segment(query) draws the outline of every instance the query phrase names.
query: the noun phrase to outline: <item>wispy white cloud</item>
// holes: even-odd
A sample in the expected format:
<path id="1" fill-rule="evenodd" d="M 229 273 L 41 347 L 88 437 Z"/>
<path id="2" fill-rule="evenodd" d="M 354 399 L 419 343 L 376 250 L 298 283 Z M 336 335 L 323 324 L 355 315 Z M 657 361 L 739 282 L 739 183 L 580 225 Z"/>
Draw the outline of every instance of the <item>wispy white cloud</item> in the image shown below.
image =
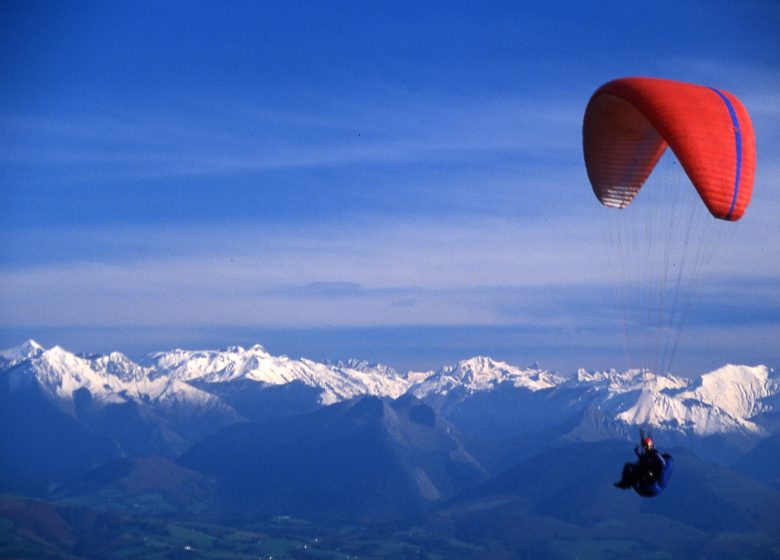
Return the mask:
<path id="1" fill-rule="evenodd" d="M 535 222 L 481 217 L 455 223 L 443 220 L 365 218 L 351 223 L 294 225 L 256 224 L 240 228 L 204 227 L 131 229 L 118 227 L 62 232 L 62 242 L 106 244 L 107 253 L 90 263 L 83 260 L 7 268 L 0 273 L 0 314 L 5 325 L 28 324 L 247 324 L 314 326 L 331 325 L 439 324 L 452 325 L 477 324 L 540 323 L 537 299 L 580 289 L 584 299 L 548 315 L 545 320 L 553 322 L 589 313 L 596 293 L 625 278 L 611 267 L 609 241 L 600 206 L 576 221 L 565 217 Z M 780 278 L 780 270 L 766 252 L 775 248 L 773 236 L 756 239 L 754 228 L 746 228 L 718 248 L 718 257 L 707 271 L 714 279 Z M 152 248 L 141 258 L 121 254 L 135 245 Z"/>
<path id="2" fill-rule="evenodd" d="M 238 105 L 235 112 L 225 112 L 224 103 L 212 102 L 212 108 L 195 114 L 177 108 L 154 118 L 131 112 L 120 115 L 79 115 L 51 118 L 35 115 L 6 116 L 2 121 L 5 128 L 3 158 L 6 164 L 34 165 L 125 166 L 118 172 L 145 178 L 152 176 L 202 175 L 295 168 L 339 166 L 362 163 L 377 164 L 408 163 L 478 157 L 482 154 L 499 151 L 534 153 L 552 150 L 568 150 L 577 145 L 580 110 L 561 101 L 542 103 L 521 98 L 473 100 L 416 97 L 402 100 L 389 99 L 342 108 L 342 113 L 329 114 L 328 118 L 267 108 Z"/>

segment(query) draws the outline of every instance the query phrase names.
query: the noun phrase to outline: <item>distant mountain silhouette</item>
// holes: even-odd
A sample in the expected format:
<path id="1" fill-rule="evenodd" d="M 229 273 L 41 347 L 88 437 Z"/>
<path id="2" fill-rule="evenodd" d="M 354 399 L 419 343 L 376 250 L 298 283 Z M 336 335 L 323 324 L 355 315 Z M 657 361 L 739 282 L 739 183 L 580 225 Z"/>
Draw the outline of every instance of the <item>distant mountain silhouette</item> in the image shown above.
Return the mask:
<path id="1" fill-rule="evenodd" d="M 216 383 L 207 383 L 193 380 L 190 384 L 216 396 L 229 405 L 249 421 L 260 422 L 312 412 L 321 408 L 320 398 L 321 390 L 307 385 L 300 381 L 294 381 L 279 385 L 271 385 L 245 379 L 237 379 L 231 381 Z"/>
<path id="2" fill-rule="evenodd" d="M 774 434 L 759 442 L 750 452 L 739 458 L 734 467 L 741 472 L 765 483 L 771 486 L 776 490 L 780 491 L 780 434 Z"/>
<path id="3" fill-rule="evenodd" d="M 113 510 L 151 514 L 157 516 L 205 516 L 213 517 L 217 514 L 218 500 L 216 485 L 211 478 L 187 469 L 162 457 L 150 456 L 146 457 L 124 458 L 108 462 L 64 482 L 54 492 L 53 497 L 98 506 L 109 504 Z"/>
<path id="4" fill-rule="evenodd" d="M 363 397 L 331 406 L 310 414 L 261 424 L 239 424 L 224 429 L 206 438 L 182 456 L 179 463 L 189 468 L 217 476 L 223 490 L 234 504 L 244 510 L 276 514 L 289 514 L 357 518 L 364 516 L 394 516 L 416 511 L 437 500 L 451 496 L 461 489 L 485 480 L 487 473 L 467 451 L 456 430 L 426 405 L 413 397 L 407 396 L 394 402 L 375 397 Z"/>
<path id="5" fill-rule="evenodd" d="M 59 408 L 43 394 L 34 380 L 10 371 L 0 377 L 0 491 L 21 490 L 36 494 L 46 491 L 50 481 L 82 471 L 120 456 L 121 448 L 109 438 L 90 429 Z"/>
<path id="6" fill-rule="evenodd" d="M 780 522 L 780 492 L 725 467 L 703 461 L 683 449 L 671 449 L 676 461 L 676 469 L 669 486 L 660 496 L 649 499 L 641 498 L 630 490 L 622 491 L 613 487 L 612 482 L 618 479 L 623 463 L 634 459 L 630 445 L 619 441 L 573 443 L 548 450 L 467 491 L 441 508 L 432 519 L 434 525 L 443 523 L 467 540 L 518 543 L 518 530 L 526 537 L 528 546 L 568 538 L 608 539 L 617 534 L 622 538 L 636 540 L 646 552 L 677 551 L 687 546 L 702 557 L 759 558 L 765 553 L 761 538 L 756 537 L 755 548 L 745 547 L 738 554 L 730 555 L 714 546 L 714 536 L 729 532 L 762 535 L 771 535 Z M 527 532 L 527 527 L 536 527 L 536 531 Z"/>
<path id="7" fill-rule="evenodd" d="M 30 342 L 0 354 L 0 492 L 31 495 L 80 507 L 43 506 L 40 502 L 7 501 L 21 549 L 1 549 L 0 556 L 37 557 L 35 542 L 49 542 L 77 555 L 101 557 L 103 549 L 66 544 L 91 538 L 94 510 L 120 512 L 127 517 L 103 516 L 110 523 L 126 523 L 135 516 L 140 536 L 148 518 L 157 518 L 155 531 L 172 538 L 186 555 L 187 538 L 164 527 L 190 519 L 192 523 L 255 522 L 278 528 L 292 519 L 302 527 L 380 527 L 414 527 L 425 532 L 428 544 L 446 534 L 442 550 L 473 550 L 474 556 L 504 558 L 643 557 L 766 558 L 780 550 L 780 481 L 776 462 L 780 452 L 780 377 L 766 366 L 726 366 L 692 380 L 633 371 L 580 371 L 570 379 L 535 367 L 521 368 L 480 356 L 433 372 L 399 374 L 386 367 L 354 361 L 327 364 L 272 356 L 260 347 L 193 352 L 181 350 L 155 355 L 148 365 L 139 365 L 120 353 L 84 356 Z M 651 427 L 659 446 L 674 453 L 678 463 L 668 490 L 648 501 L 611 487 L 624 462 L 633 460 L 632 450 L 639 426 Z M 32 511 L 60 520 L 79 540 L 24 520 Z M 117 544 L 125 538 L 120 529 L 109 532 Z M 222 544 L 233 551 L 232 537 Z M 411 529 L 404 538 L 418 538 Z"/>

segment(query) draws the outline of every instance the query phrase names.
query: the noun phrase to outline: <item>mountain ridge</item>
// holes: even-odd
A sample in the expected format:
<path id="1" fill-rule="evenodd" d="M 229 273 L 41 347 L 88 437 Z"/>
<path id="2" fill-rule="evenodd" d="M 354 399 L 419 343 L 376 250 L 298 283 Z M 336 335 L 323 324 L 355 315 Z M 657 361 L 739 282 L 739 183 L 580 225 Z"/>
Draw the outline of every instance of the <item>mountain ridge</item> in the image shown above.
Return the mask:
<path id="1" fill-rule="evenodd" d="M 649 526 L 665 532 L 672 526 L 682 542 L 704 543 L 733 526 L 751 538 L 758 537 L 752 557 L 759 557 L 776 542 L 772 537 L 779 497 L 776 464 L 780 417 L 777 373 L 765 366 L 727 365 L 692 379 L 639 371 L 579 371 L 570 378 L 537 366 L 519 367 L 481 355 L 433 371 L 399 373 L 386 366 L 355 360 L 326 363 L 271 355 L 261 345 L 205 351 L 173 350 L 139 363 L 118 352 L 101 355 L 78 354 L 29 342 L 0 354 L 0 490 L 137 514 L 245 522 L 265 518 L 276 525 L 294 517 L 316 523 L 394 523 L 411 515 L 429 525 L 435 533 L 466 535 L 474 542 L 526 543 L 528 555 L 565 532 L 589 544 L 592 534 L 607 543 L 615 531 L 649 547 L 653 543 L 638 528 Z M 662 496 L 649 503 L 611 487 L 631 453 L 639 427 L 650 428 L 660 448 L 673 454 L 678 465 L 672 484 Z M 690 523 L 702 503 L 709 517 Z"/>
<path id="2" fill-rule="evenodd" d="M 503 395 L 504 400 L 521 399 L 549 408 L 553 404 L 597 410 L 617 425 L 650 427 L 660 431 L 701 436 L 728 434 L 761 438 L 773 433 L 775 425 L 764 420 L 780 409 L 780 376 L 767 366 L 727 365 L 691 379 L 634 370 L 580 371 L 569 377 L 537 367 L 522 368 L 481 355 L 432 371 L 399 373 L 390 367 L 357 360 L 324 363 L 272 355 L 260 344 L 247 348 L 232 346 L 222 350 L 176 350 L 151 354 L 139 364 L 119 352 L 91 356 L 77 355 L 57 346 L 47 349 L 32 340 L 0 353 L 0 374 L 11 371 L 34 378 L 47 395 L 68 411 L 74 407 L 74 393 L 87 391 L 95 407 L 127 403 L 193 415 L 206 411 L 223 415 L 225 423 L 251 419 L 251 411 L 242 413 L 234 398 L 240 386 L 259 395 L 266 390 L 298 385 L 317 401 L 306 407 L 330 405 L 364 395 L 395 399 L 408 392 L 447 416 L 479 399 L 488 407 L 491 396 Z"/>

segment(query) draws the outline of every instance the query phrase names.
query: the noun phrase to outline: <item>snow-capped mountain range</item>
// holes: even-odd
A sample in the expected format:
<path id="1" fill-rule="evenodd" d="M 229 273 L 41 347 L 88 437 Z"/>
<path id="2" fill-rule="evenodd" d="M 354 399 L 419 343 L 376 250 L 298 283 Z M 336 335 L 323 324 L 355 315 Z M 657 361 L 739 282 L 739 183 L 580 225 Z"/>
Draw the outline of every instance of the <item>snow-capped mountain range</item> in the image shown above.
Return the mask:
<path id="1" fill-rule="evenodd" d="M 319 405 L 328 405 L 363 395 L 396 398 L 407 392 L 441 410 L 446 400 L 449 407 L 496 392 L 516 398 L 514 406 L 523 407 L 527 398 L 548 399 L 550 415 L 562 414 L 553 403 L 572 403 L 597 411 L 619 426 L 644 426 L 670 432 L 700 436 L 732 434 L 762 437 L 772 430 L 766 419 L 780 412 L 780 376 L 766 366 L 729 365 L 692 379 L 635 371 L 580 371 L 571 378 L 536 367 L 523 368 L 479 356 L 435 371 L 399 373 L 386 366 L 357 361 L 326 363 L 271 355 L 261 345 L 202 351 L 177 350 L 152 354 L 139 365 L 120 353 L 90 356 L 73 354 L 57 346 L 47 349 L 31 340 L 17 347 L 0 353 L 0 376 L 6 376 L 9 389 L 35 381 L 44 394 L 64 410 L 72 410 L 75 393 L 87 391 L 96 406 L 130 403 L 195 415 L 203 411 L 220 412 L 224 423 L 241 419 L 241 414 L 222 399 L 219 389 L 238 382 L 262 389 L 297 384 L 317 392 Z"/>
<path id="2" fill-rule="evenodd" d="M 578 372 L 575 384 L 588 385 L 605 393 L 601 406 L 617 420 L 628 425 L 649 426 L 666 430 L 703 436 L 721 433 L 750 433 L 761 436 L 767 429 L 760 422 L 764 414 L 780 410 L 780 375 L 766 366 L 727 365 L 691 380 L 670 375 L 659 375 L 632 370 L 627 372 Z"/>
<path id="3" fill-rule="evenodd" d="M 88 390 L 92 401 L 98 405 L 121 404 L 131 402 L 142 404 L 153 402 L 159 407 L 166 408 L 185 407 L 192 413 L 211 408 L 225 408 L 216 397 L 172 376 L 160 375 L 155 369 L 138 365 L 122 353 L 114 352 L 107 355 L 85 356 L 73 354 L 58 346 L 46 349 L 31 340 L 15 348 L 0 353 L 0 367 L 9 377 L 9 384 L 11 388 L 36 380 L 42 392 L 67 410 L 73 407 L 74 395 L 80 390 Z"/>
<path id="4" fill-rule="evenodd" d="M 493 390 L 496 386 L 506 383 L 516 388 L 522 388 L 531 391 L 536 391 L 553 388 L 563 383 L 566 379 L 558 374 L 535 368 L 525 369 L 485 357 L 475 357 L 446 367 L 434 374 L 427 375 L 410 388 L 411 392 L 419 398 L 423 399 L 431 395 L 445 395 L 456 389 L 462 389 L 472 393 L 476 392 Z"/>
<path id="5" fill-rule="evenodd" d="M 409 378 L 400 375 L 392 369 L 381 365 L 370 365 L 364 362 L 352 361 L 333 364 L 324 364 L 305 359 L 296 360 L 283 356 L 272 356 L 259 344 L 246 349 L 236 345 L 220 351 L 200 351 L 176 350 L 151 354 L 148 359 L 152 370 L 159 375 L 172 379 L 188 382 L 198 381 L 208 384 L 224 383 L 239 380 L 253 381 L 266 385 L 283 385 L 295 382 L 320 389 L 320 403 L 326 405 L 349 399 L 364 394 L 396 398 L 406 392 L 410 385 Z"/>

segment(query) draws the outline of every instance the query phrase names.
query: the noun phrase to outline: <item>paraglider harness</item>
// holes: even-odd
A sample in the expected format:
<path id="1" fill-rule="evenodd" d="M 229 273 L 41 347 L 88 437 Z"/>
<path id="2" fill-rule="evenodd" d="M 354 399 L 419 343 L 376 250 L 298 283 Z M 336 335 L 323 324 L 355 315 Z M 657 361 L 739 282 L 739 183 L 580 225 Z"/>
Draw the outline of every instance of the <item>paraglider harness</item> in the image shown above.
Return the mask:
<path id="1" fill-rule="evenodd" d="M 660 494 L 662 490 L 666 488 L 672 473 L 674 462 L 670 454 L 667 453 L 661 454 L 654 448 L 650 449 L 645 449 L 645 443 L 647 439 L 651 440 L 645 433 L 644 429 L 640 429 L 640 444 L 635 451 L 639 459 L 637 467 L 642 469 L 638 474 L 638 478 L 629 486 L 634 489 L 637 494 L 644 497 L 652 497 Z M 653 468 L 649 463 L 650 459 L 646 454 L 654 453 L 659 455 L 662 460 Z"/>

